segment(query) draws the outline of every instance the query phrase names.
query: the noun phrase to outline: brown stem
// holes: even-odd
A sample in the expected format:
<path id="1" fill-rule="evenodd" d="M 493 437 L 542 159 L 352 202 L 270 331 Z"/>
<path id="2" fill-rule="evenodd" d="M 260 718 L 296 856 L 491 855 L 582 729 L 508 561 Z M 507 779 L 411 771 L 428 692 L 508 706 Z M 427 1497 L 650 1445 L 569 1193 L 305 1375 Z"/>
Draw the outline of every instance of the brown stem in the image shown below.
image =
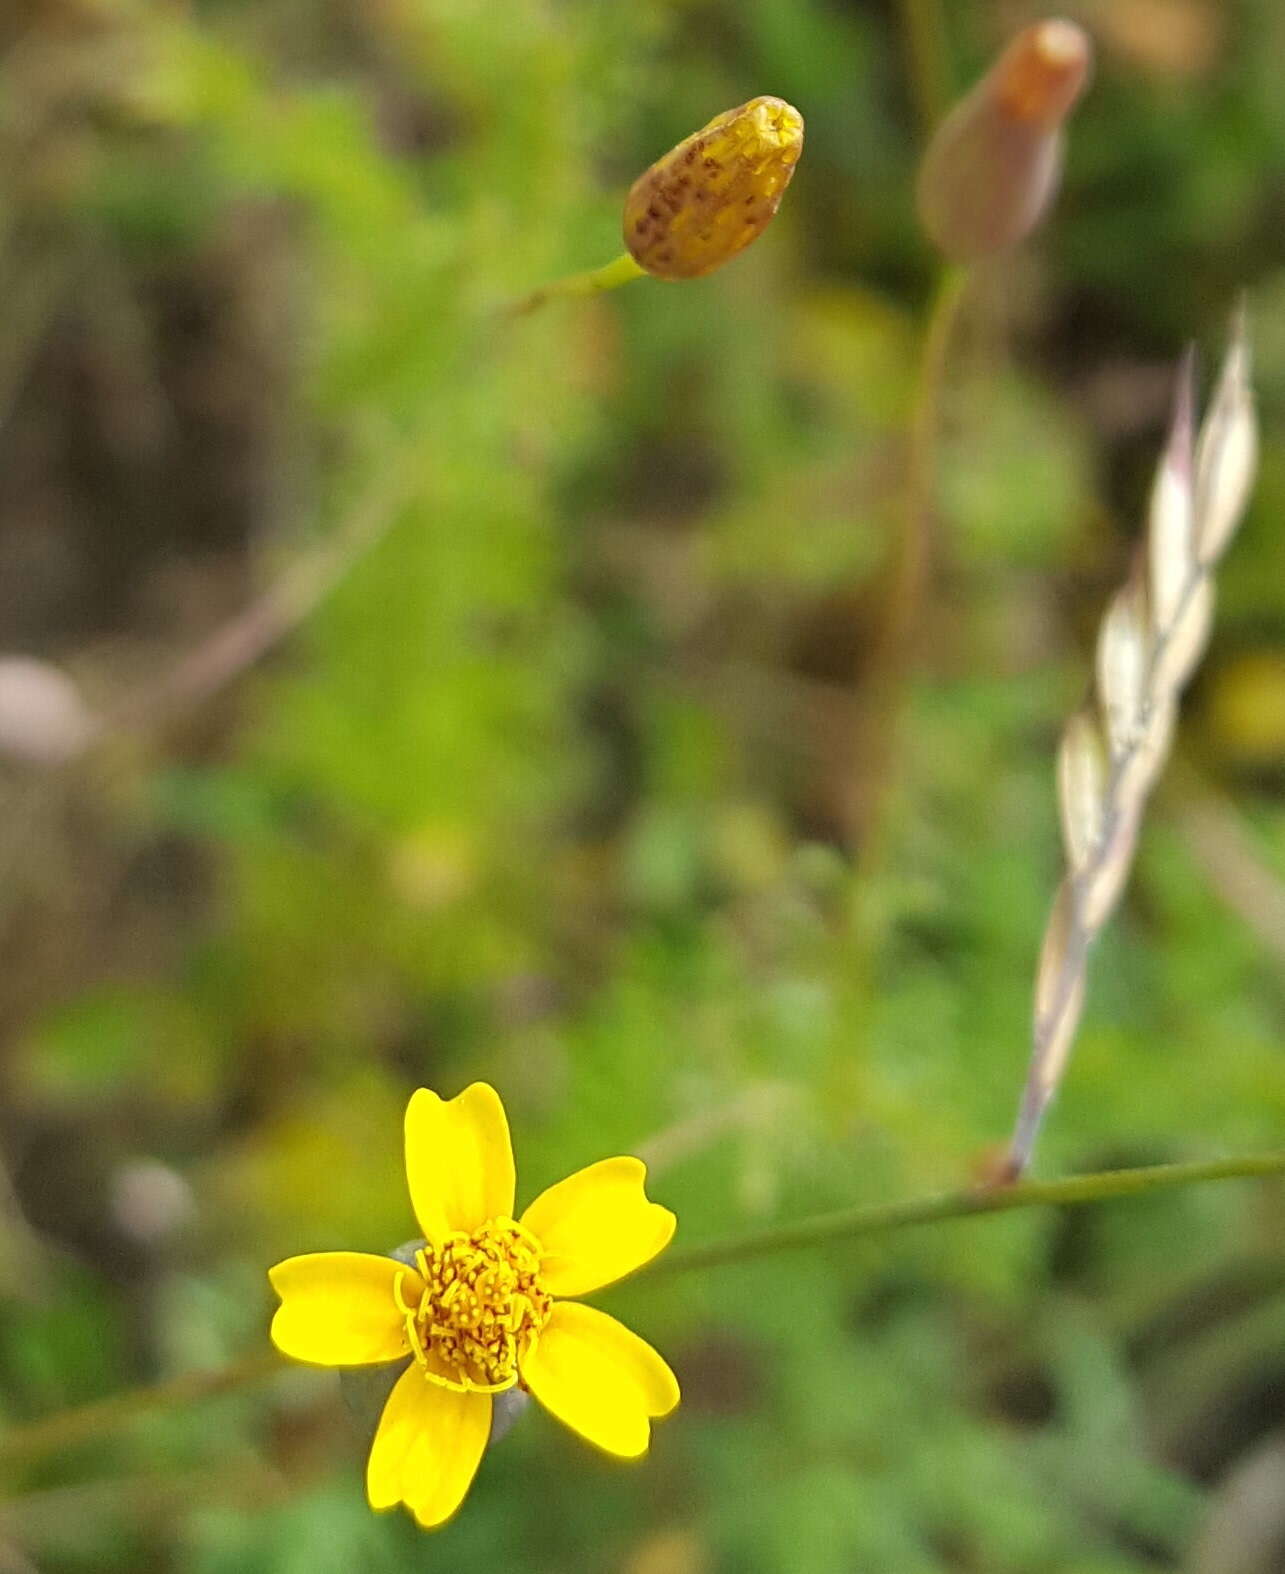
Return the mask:
<path id="1" fill-rule="evenodd" d="M 898 733 L 913 662 L 916 634 L 922 625 L 932 566 L 942 405 L 951 348 L 970 278 L 964 270 L 948 269 L 940 275 L 924 333 L 908 433 L 906 488 L 883 624 L 864 684 L 863 708 L 867 719 L 860 748 L 858 797 L 849 819 L 860 831 L 862 865 L 868 871 L 878 865 Z"/>

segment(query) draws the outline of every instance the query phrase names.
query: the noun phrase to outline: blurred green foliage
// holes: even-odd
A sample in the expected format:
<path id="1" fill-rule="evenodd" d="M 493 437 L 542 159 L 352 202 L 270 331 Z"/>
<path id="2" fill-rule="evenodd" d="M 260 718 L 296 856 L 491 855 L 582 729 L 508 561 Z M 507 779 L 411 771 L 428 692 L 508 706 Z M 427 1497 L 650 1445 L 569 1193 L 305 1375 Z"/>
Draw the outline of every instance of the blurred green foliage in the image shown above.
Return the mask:
<path id="1" fill-rule="evenodd" d="M 607 1152 L 643 1152 L 688 1241 L 821 1207 L 961 1183 L 1008 1128 L 1024 1068 L 1033 959 L 1059 859 L 1050 767 L 1058 726 L 1084 685 L 1093 626 L 1136 534 L 1176 356 L 1191 335 L 1216 352 L 1237 291 L 1251 290 L 1267 441 L 1257 502 L 1224 570 L 1218 636 L 1187 713 L 1188 764 L 1148 825 L 1132 892 L 1094 963 L 1088 1020 L 1040 1157 L 1046 1171 L 1280 1145 L 1285 1128 L 1281 941 L 1248 922 L 1234 870 L 1191 831 L 1195 801 L 1271 885 L 1285 880 L 1285 444 L 1285 116 L 1278 84 L 1285 25 L 1276 0 L 1117 0 L 1071 8 L 1099 31 L 1099 78 L 1074 123 L 1064 198 L 1036 243 L 980 276 L 949 364 L 934 584 L 921 611 L 891 777 L 875 779 L 863 746 L 892 543 L 905 507 L 905 431 L 933 262 L 915 228 L 911 193 L 918 143 L 899 8 L 826 0 L 541 0 L 150 6 L 128 0 L 24 0 L 0 26 L 0 261 L 9 309 L 0 332 L 0 605 L 8 643 L 64 662 L 100 704 L 173 661 L 291 562 L 372 509 L 391 524 L 293 640 L 215 700 L 47 779 L 6 765 L 0 1132 L 15 1191 L 0 1190 L 0 1416 L 12 1423 L 163 1373 L 227 1359 L 265 1339 L 268 1262 L 311 1248 L 387 1249 L 411 1233 L 397 1141 L 407 1090 L 493 1080 L 514 1119 L 522 1195 Z M 535 1413 L 489 1456 L 461 1517 L 433 1539 L 364 1507 L 359 1432 L 308 1374 L 153 1422 L 25 1473 L 0 1511 L 0 1567 L 199 1574 L 435 1568 L 923 1574 L 1254 1574 L 1239 1483 L 1285 1422 L 1285 1194 L 1267 1185 L 1179 1194 L 1066 1217 L 1010 1217 L 619 1290 L 611 1299 L 674 1360 L 686 1401 L 638 1469 L 605 1464 Z M 503 319 L 499 302 L 618 251 L 618 202 L 638 169 L 714 113 L 763 91 L 787 96 L 808 119 L 803 165 L 767 237 L 724 274 Z M 962 88 L 1031 9 L 984 1 L 950 8 L 942 58 Z"/>

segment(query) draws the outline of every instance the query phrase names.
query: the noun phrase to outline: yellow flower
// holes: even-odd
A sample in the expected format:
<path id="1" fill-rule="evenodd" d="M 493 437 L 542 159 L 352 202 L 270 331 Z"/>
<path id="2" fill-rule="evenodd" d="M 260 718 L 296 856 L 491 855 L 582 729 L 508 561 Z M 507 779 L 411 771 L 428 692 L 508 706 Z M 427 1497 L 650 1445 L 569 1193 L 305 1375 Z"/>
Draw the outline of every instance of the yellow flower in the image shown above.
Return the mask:
<path id="1" fill-rule="evenodd" d="M 387 1399 L 369 1456 L 366 1493 L 374 1510 L 405 1503 L 423 1527 L 437 1526 L 454 1514 L 471 1484 L 489 1437 L 493 1396 L 519 1384 L 572 1429 L 608 1453 L 633 1458 L 647 1452 L 651 1419 L 667 1415 L 679 1402 L 679 1388 L 671 1369 L 652 1348 L 609 1315 L 569 1300 L 610 1284 L 649 1261 L 670 1242 L 676 1222 L 672 1212 L 646 1199 L 644 1163 L 628 1156 L 603 1159 L 549 1188 L 515 1220 L 515 1170 L 505 1110 L 494 1088 L 477 1082 L 449 1102 L 425 1088 L 414 1092 L 405 1115 L 405 1160 L 412 1205 L 425 1239 L 412 1267 L 387 1257 L 349 1251 L 293 1256 L 269 1271 L 281 1304 L 272 1323 L 272 1340 L 287 1357 L 324 1366 L 357 1366 L 412 1358 Z"/>

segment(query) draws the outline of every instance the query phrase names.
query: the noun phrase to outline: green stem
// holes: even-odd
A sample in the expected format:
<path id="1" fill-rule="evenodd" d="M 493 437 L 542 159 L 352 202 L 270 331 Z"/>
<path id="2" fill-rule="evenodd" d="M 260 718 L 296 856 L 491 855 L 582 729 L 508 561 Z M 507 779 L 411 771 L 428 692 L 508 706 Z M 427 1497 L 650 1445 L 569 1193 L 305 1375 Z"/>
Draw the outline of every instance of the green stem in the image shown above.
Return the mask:
<path id="1" fill-rule="evenodd" d="M 788 1224 L 669 1254 L 643 1272 L 659 1274 L 693 1271 L 752 1259 L 779 1252 L 855 1239 L 921 1225 L 1010 1211 L 1033 1206 L 1075 1206 L 1141 1195 L 1220 1180 L 1285 1174 L 1285 1150 L 1246 1157 L 1181 1164 L 1170 1164 L 1096 1173 L 1051 1181 L 1028 1181 L 1006 1186 L 982 1187 L 904 1201 L 838 1210 Z"/>
<path id="2" fill-rule="evenodd" d="M 952 347 L 972 276 L 965 269 L 948 267 L 937 278 L 922 337 L 907 434 L 905 495 L 882 615 L 870 666 L 862 681 L 862 720 L 858 746 L 860 769 L 855 775 L 850 811 L 851 826 L 861 848 L 860 861 L 865 885 L 879 868 L 900 725 L 917 652 L 915 640 L 925 624 L 925 603 L 929 594 L 936 525 L 939 448 L 943 404 Z"/>
<path id="3" fill-rule="evenodd" d="M 563 277 L 539 288 L 508 304 L 505 310 L 508 315 L 515 316 L 527 315 L 555 299 L 584 297 L 611 290 L 642 276 L 645 272 L 629 253 L 622 253 L 619 257 L 599 268 Z"/>
<path id="4" fill-rule="evenodd" d="M 657 1276 L 723 1266 L 780 1252 L 853 1240 L 915 1226 L 1039 1206 L 1075 1206 L 1146 1194 L 1214 1181 L 1285 1174 L 1285 1151 L 1236 1158 L 1104 1172 L 1051 1181 L 1027 1181 L 1009 1186 L 966 1190 L 900 1202 L 838 1210 L 789 1224 L 670 1254 L 641 1272 Z M 284 1369 L 279 1356 L 265 1351 L 213 1371 L 192 1373 L 152 1386 L 129 1391 L 12 1429 L 0 1439 L 0 1467 L 28 1463 L 37 1457 L 102 1437 L 137 1416 L 170 1409 L 259 1384 Z"/>
<path id="5" fill-rule="evenodd" d="M 275 1351 L 262 1351 L 213 1370 L 190 1372 L 160 1383 L 121 1392 L 90 1403 L 63 1410 L 0 1435 L 0 1466 L 23 1464 L 47 1454 L 71 1448 L 110 1433 L 136 1416 L 179 1407 L 257 1384 L 284 1370 L 282 1359 Z"/>
<path id="6" fill-rule="evenodd" d="M 892 592 L 893 605 L 885 628 L 885 639 L 900 656 L 912 637 L 922 606 L 930 570 L 937 503 L 939 446 L 943 403 L 952 346 L 971 277 L 965 268 L 945 267 L 937 279 L 924 332 L 910 422 L 906 508 L 896 576 Z"/>

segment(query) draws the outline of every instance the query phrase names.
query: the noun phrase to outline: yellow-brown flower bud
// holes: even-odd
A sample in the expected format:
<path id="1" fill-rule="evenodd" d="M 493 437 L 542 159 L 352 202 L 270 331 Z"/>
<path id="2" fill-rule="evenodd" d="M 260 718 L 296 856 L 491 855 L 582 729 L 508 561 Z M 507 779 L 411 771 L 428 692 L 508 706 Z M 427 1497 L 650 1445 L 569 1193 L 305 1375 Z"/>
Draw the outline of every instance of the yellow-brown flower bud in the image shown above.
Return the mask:
<path id="1" fill-rule="evenodd" d="M 983 78 L 946 117 L 929 144 L 919 176 L 917 196 L 920 219 L 931 238 L 949 258 L 963 261 L 999 252 L 1024 238 L 1040 221 L 1055 195 L 1062 167 L 1064 121 L 1088 82 L 1093 50 L 1085 31 L 1067 20 L 1048 20 L 1029 26 L 1016 36 Z"/>
<path id="2" fill-rule="evenodd" d="M 779 98 L 764 95 L 719 116 L 656 162 L 634 183 L 624 206 L 623 235 L 628 250 L 643 270 L 662 279 L 693 279 L 717 269 L 755 240 L 775 214 L 802 151 L 804 122 L 799 112 Z"/>

